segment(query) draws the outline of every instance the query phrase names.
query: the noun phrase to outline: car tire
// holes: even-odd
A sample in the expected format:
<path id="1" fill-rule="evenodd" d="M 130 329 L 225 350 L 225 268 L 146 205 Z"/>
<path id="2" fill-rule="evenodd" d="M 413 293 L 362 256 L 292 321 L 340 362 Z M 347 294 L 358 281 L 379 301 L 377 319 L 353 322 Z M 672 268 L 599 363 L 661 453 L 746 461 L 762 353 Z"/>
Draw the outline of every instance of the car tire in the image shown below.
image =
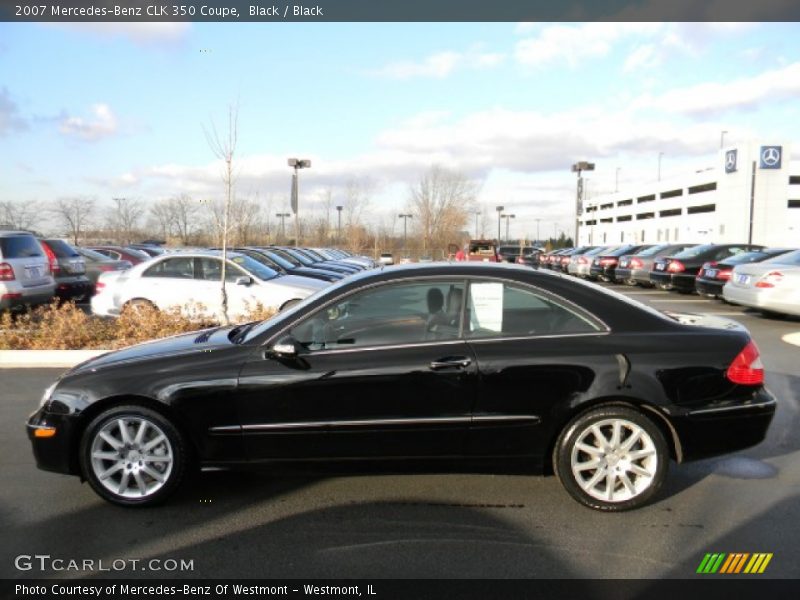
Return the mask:
<path id="1" fill-rule="evenodd" d="M 771 310 L 761 309 L 761 314 L 762 312 L 763 317 L 776 320 L 786 320 L 789 315 Z"/>
<path id="2" fill-rule="evenodd" d="M 160 413 L 140 405 L 126 405 L 109 408 L 91 421 L 82 435 L 79 450 L 79 460 L 82 474 L 97 494 L 112 504 L 128 507 L 154 505 L 163 501 L 177 489 L 186 472 L 188 449 L 184 438 L 176 427 Z"/>
<path id="3" fill-rule="evenodd" d="M 134 313 L 139 312 L 143 310 L 157 310 L 157 306 L 152 302 L 148 300 L 141 298 L 136 298 L 131 300 L 130 300 L 123 305 L 121 312 L 129 311 Z"/>
<path id="4" fill-rule="evenodd" d="M 576 417 L 565 427 L 556 444 L 553 459 L 554 471 L 565 490 L 578 502 L 593 509 L 610 512 L 617 512 L 638 508 L 649 502 L 659 490 L 665 480 L 668 468 L 669 450 L 663 434 L 655 423 L 639 411 L 622 406 L 606 406 L 591 410 Z"/>

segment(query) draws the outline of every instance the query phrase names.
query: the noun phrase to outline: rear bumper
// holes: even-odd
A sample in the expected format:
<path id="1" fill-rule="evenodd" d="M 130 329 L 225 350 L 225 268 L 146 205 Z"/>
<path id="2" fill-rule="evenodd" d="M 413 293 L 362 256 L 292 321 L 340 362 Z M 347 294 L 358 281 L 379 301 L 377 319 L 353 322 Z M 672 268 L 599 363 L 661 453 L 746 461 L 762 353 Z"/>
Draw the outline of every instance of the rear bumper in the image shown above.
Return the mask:
<path id="1" fill-rule="evenodd" d="M 731 303 L 738 304 L 749 307 L 762 309 L 790 315 L 800 316 L 800 302 L 785 301 L 781 298 L 776 298 L 774 290 L 769 288 L 737 287 L 733 285 L 725 285 L 722 292 L 724 298 Z"/>
<path id="2" fill-rule="evenodd" d="M 68 300 L 86 295 L 90 295 L 94 293 L 94 286 L 90 280 L 86 276 L 56 279 L 56 288 L 55 293 L 61 300 Z"/>
<path id="3" fill-rule="evenodd" d="M 716 296 L 721 295 L 725 282 L 723 281 L 713 281 L 702 279 L 697 279 L 695 283 L 695 289 L 699 294 Z"/>
<path id="4" fill-rule="evenodd" d="M 695 291 L 695 284 L 696 274 L 666 273 L 659 271 L 651 271 L 649 275 L 651 282 L 667 289 L 675 289 L 680 291 L 691 292 Z"/>
<path id="5" fill-rule="evenodd" d="M 671 420 L 680 441 L 684 460 L 689 461 L 737 451 L 751 447 L 764 440 L 776 409 L 777 403 L 773 395 L 763 387 L 746 400 L 715 407 L 695 409 Z"/>
<path id="6" fill-rule="evenodd" d="M 28 287 L 6 287 L 5 285 L 0 293 L 0 310 L 12 310 L 21 309 L 27 306 L 34 306 L 43 304 L 48 302 L 52 299 L 55 289 L 54 283 L 45 285 Z"/>

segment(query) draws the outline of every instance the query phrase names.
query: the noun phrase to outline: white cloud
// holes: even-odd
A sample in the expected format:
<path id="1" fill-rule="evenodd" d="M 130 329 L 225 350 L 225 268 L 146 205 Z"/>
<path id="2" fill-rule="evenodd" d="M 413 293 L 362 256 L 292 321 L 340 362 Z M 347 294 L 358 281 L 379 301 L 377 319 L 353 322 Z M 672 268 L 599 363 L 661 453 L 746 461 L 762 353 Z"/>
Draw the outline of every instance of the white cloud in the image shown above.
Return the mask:
<path id="1" fill-rule="evenodd" d="M 92 116 L 89 118 L 70 116 L 65 116 L 61 121 L 59 125 L 59 129 L 62 134 L 68 136 L 74 136 L 82 139 L 86 141 L 97 141 L 103 138 L 111 136 L 117 133 L 118 129 L 118 125 L 116 117 L 109 106 L 106 104 L 99 103 L 92 106 L 91 109 Z"/>
<path id="2" fill-rule="evenodd" d="M 751 109 L 767 102 L 772 104 L 777 101 L 800 97 L 800 62 L 796 62 L 785 67 L 768 71 L 752 77 L 745 77 L 726 82 L 709 82 L 671 90 L 657 96 L 647 94 L 633 100 L 633 109 L 652 108 L 670 113 L 678 113 L 698 117 L 706 117 L 732 110 Z"/>
<path id="3" fill-rule="evenodd" d="M 391 79 L 408 79 L 418 77 L 443 79 L 459 69 L 483 69 L 497 66 L 505 60 L 505 55 L 501 53 L 483 52 L 480 45 L 476 46 L 464 52 L 450 51 L 444 51 L 432 54 L 419 61 L 412 61 L 408 60 L 393 62 L 370 72 L 370 74 Z"/>
<path id="4" fill-rule="evenodd" d="M 190 30 L 192 24 L 184 22 L 139 22 L 135 23 L 125 22 L 65 22 L 61 23 L 45 23 L 44 26 L 58 28 L 83 34 L 87 34 L 107 39 L 120 38 L 127 39 L 138 45 L 146 46 L 155 45 L 171 45 L 183 41 Z"/>

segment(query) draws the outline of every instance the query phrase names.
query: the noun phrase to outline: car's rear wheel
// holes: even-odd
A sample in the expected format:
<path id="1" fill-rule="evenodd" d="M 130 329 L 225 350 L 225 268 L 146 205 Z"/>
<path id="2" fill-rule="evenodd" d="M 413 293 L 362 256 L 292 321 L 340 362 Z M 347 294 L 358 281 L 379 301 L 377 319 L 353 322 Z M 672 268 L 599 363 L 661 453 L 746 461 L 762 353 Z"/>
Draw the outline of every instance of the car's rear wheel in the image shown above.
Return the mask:
<path id="1" fill-rule="evenodd" d="M 137 314 L 148 311 L 157 310 L 156 305 L 151 301 L 141 298 L 135 298 L 125 303 L 122 308 L 122 312 L 128 312 L 133 314 Z"/>
<path id="2" fill-rule="evenodd" d="M 565 489 L 575 500 L 591 508 L 607 511 L 621 511 L 637 508 L 647 503 L 658 491 L 666 477 L 669 455 L 667 443 L 660 429 L 642 413 L 626 407 L 608 406 L 592 410 L 577 417 L 567 425 L 557 443 L 554 455 L 554 470 Z"/>
<path id="3" fill-rule="evenodd" d="M 175 426 L 161 414 L 144 406 L 129 405 L 110 408 L 93 419 L 84 432 L 80 446 L 80 463 L 83 475 L 97 493 L 109 502 L 124 506 L 147 506 L 163 501 L 177 488 L 186 470 L 187 450 L 183 437 Z"/>

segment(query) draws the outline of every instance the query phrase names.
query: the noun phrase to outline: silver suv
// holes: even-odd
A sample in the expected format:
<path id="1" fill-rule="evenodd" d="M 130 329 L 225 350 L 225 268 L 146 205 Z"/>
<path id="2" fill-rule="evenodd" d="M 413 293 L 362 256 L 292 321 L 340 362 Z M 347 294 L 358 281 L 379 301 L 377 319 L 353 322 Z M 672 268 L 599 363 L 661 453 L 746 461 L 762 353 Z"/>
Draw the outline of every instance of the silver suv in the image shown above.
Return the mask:
<path id="1" fill-rule="evenodd" d="M 55 284 L 46 255 L 38 241 L 31 233 L 15 231 L 0 231 L 0 310 L 19 309 L 27 305 L 36 305 L 48 302 L 54 296 Z"/>

